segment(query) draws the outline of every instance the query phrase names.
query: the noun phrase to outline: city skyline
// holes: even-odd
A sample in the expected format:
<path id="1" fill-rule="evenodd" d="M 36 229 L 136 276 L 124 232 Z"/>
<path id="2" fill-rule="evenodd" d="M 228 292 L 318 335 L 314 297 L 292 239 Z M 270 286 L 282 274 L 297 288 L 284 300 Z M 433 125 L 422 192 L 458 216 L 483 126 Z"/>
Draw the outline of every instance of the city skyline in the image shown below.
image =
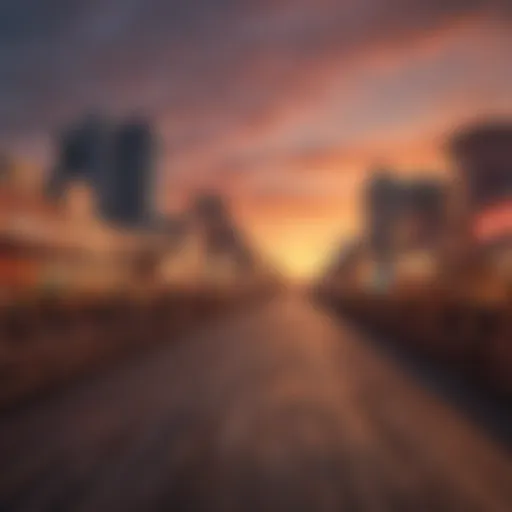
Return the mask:
<path id="1" fill-rule="evenodd" d="M 1 70 L 7 78 L 0 88 L 0 146 L 47 167 L 52 159 L 52 143 L 58 129 L 94 108 L 113 116 L 147 115 L 162 139 L 157 200 L 161 210 L 178 211 L 199 190 L 209 187 L 227 196 L 238 219 L 259 247 L 290 274 L 304 276 L 316 270 L 338 243 L 360 229 L 360 192 L 370 170 L 382 161 L 398 173 L 427 172 L 432 176 L 446 176 L 450 169 L 441 147 L 446 135 L 459 125 L 475 119 L 512 114 L 512 68 L 508 55 L 512 42 L 510 9 L 506 1 L 435 2 L 366 0 L 362 3 L 321 1 L 281 2 L 193 2 L 182 7 L 175 2 L 109 2 L 54 2 L 41 8 L 29 2 L 3 2 L 0 13 L 7 28 L 1 32 L 7 51 L 0 55 Z"/>

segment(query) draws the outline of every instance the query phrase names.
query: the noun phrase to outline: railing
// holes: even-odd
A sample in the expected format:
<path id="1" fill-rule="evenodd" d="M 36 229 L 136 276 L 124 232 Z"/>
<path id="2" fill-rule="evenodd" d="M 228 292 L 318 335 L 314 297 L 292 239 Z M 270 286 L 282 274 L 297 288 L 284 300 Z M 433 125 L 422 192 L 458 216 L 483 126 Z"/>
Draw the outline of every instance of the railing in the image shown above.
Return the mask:
<path id="1" fill-rule="evenodd" d="M 218 316 L 227 314 L 267 299 L 273 292 L 273 287 L 268 285 L 241 289 L 221 290 L 169 290 L 142 296 L 74 297 L 37 297 L 21 303 L 5 305 L 0 308 L 0 407 L 9 405 L 35 393 L 84 373 L 103 364 L 139 350 L 162 343 L 173 343 L 184 331 Z"/>
<path id="2" fill-rule="evenodd" d="M 506 302 L 491 304 L 471 299 L 449 297 L 437 294 L 429 294 L 410 296 L 375 295 L 354 291 L 350 293 L 328 289 L 322 289 L 317 294 L 320 300 L 334 310 L 354 320 L 362 326 L 392 338 L 408 349 L 423 355 L 492 389 L 507 396 L 512 396 L 512 304 Z"/>

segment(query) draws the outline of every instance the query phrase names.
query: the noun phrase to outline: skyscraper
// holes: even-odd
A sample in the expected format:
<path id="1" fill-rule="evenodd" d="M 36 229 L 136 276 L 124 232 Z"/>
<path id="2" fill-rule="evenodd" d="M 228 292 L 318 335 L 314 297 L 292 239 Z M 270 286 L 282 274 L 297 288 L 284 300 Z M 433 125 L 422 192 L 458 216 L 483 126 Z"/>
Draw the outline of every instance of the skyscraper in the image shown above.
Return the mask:
<path id="1" fill-rule="evenodd" d="M 149 125 L 142 121 L 133 121 L 123 125 L 113 134 L 113 157 L 112 166 L 105 183 L 105 211 L 109 219 L 120 224 L 133 227 L 142 225 L 150 219 L 151 212 L 152 175 L 154 156 L 154 139 Z"/>
<path id="2" fill-rule="evenodd" d="M 70 183 L 78 181 L 86 183 L 96 192 L 101 209 L 106 199 L 103 194 L 105 182 L 110 162 L 110 142 L 108 126 L 99 116 L 90 115 L 82 122 L 70 128 L 63 133 L 61 140 L 59 154 L 56 166 L 50 179 L 49 192 L 53 197 L 60 198 Z"/>
<path id="3" fill-rule="evenodd" d="M 481 264 L 502 267 L 509 283 L 512 283 L 512 123 L 507 120 L 496 120 L 464 127 L 450 142 L 449 148 L 455 163 L 456 171 L 465 192 L 465 203 L 463 219 L 461 223 L 465 236 L 463 240 L 464 246 L 460 254 L 461 258 L 465 258 L 470 249 L 474 251 L 474 259 Z"/>
<path id="4" fill-rule="evenodd" d="M 368 240 L 368 245 L 374 264 L 373 284 L 378 287 L 386 287 L 396 279 L 399 268 L 398 262 L 416 254 L 426 255 L 432 262 L 440 247 L 445 223 L 446 193 L 444 184 L 435 180 L 423 179 L 404 180 L 382 171 L 374 175 L 368 184 L 366 192 L 366 201 Z"/>
<path id="5" fill-rule="evenodd" d="M 469 208 L 474 214 L 500 202 L 511 200 L 512 192 L 512 121 L 497 121 L 471 125 L 463 129 L 454 136 L 450 142 L 449 149 L 455 161 L 457 173 L 465 185 L 468 195 Z"/>
<path id="6" fill-rule="evenodd" d="M 401 197 L 401 191 L 397 182 L 389 172 L 385 170 L 379 170 L 367 184 L 365 201 L 367 224 L 370 246 L 378 259 L 384 259 L 389 258 L 392 247 L 392 232 L 397 214 L 398 207 Z"/>
<path id="7" fill-rule="evenodd" d="M 76 182 L 87 184 L 91 189 L 96 197 L 99 213 L 105 220 L 128 227 L 139 227 L 149 220 L 151 212 L 153 161 L 153 138 L 149 125 L 141 121 L 129 122 L 116 127 L 106 122 L 100 117 L 91 115 L 81 122 L 65 131 L 61 139 L 58 159 L 49 182 L 48 190 L 51 196 L 58 199 L 62 198 L 69 187 Z"/>
<path id="8" fill-rule="evenodd" d="M 446 205 L 446 190 L 444 184 L 434 179 L 417 179 L 405 180 L 381 173 L 376 175 L 368 185 L 366 202 L 371 246 L 377 255 L 388 255 L 406 247 L 398 246 L 397 231 L 406 225 L 410 226 L 414 224 L 416 228 L 404 242 L 409 246 L 416 244 L 427 246 L 436 243 L 442 232 L 445 221 Z"/>
<path id="9" fill-rule="evenodd" d="M 448 193 L 444 184 L 434 179 L 417 179 L 402 182 L 402 199 L 400 209 L 400 220 L 406 225 L 415 229 L 408 229 L 408 234 L 403 241 L 404 245 L 403 249 L 410 249 L 414 247 L 420 247 L 434 249 L 438 247 L 444 232 L 446 223 L 447 197 Z"/>

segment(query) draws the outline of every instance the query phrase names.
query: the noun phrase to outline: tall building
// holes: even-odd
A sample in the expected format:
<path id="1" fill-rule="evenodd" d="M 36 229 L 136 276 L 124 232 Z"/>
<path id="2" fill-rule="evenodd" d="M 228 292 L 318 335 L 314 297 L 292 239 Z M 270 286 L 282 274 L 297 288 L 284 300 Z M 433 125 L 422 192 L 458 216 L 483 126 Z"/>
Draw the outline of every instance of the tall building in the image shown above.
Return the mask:
<path id="1" fill-rule="evenodd" d="M 385 257 L 390 251 L 392 247 L 392 229 L 397 213 L 397 208 L 399 201 L 400 190 L 397 181 L 389 174 L 385 171 L 378 171 L 367 185 L 365 202 L 367 225 L 370 245 L 372 249 L 378 257 Z"/>
<path id="2" fill-rule="evenodd" d="M 453 137 L 448 146 L 455 163 L 456 172 L 465 192 L 461 228 L 465 235 L 460 253 L 461 261 L 467 259 L 467 253 L 471 253 L 473 266 L 498 270 L 502 281 L 507 280 L 512 285 L 512 121 L 500 121 L 467 126 Z"/>
<path id="3" fill-rule="evenodd" d="M 61 198 L 67 187 L 74 182 L 86 183 L 94 189 L 98 197 L 100 208 L 104 206 L 106 199 L 104 195 L 106 177 L 109 171 L 111 156 L 109 129 L 107 125 L 100 117 L 91 115 L 80 123 L 66 130 L 61 137 L 60 148 L 57 163 L 49 182 L 49 194 L 56 198 Z"/>
<path id="4" fill-rule="evenodd" d="M 466 199 L 466 215 L 469 231 L 474 243 L 488 245 L 504 241 L 512 242 L 512 122 L 497 122 L 471 126 L 463 130 L 454 137 L 450 145 L 451 152 L 456 164 L 456 171 L 464 186 Z"/>
<path id="5" fill-rule="evenodd" d="M 423 248 L 436 249 L 441 242 L 446 224 L 447 206 L 448 193 L 444 185 L 436 180 L 419 179 L 402 182 L 401 192 L 402 198 L 399 214 L 401 222 L 406 231 L 403 240 L 403 249 Z"/>
<path id="6" fill-rule="evenodd" d="M 367 186 L 364 204 L 365 209 L 368 239 L 367 244 L 369 251 L 374 262 L 374 274 L 372 280 L 376 288 L 386 287 L 393 278 L 393 238 L 394 228 L 397 216 L 397 209 L 400 198 L 400 189 L 395 179 L 385 169 L 375 173 Z"/>
<path id="7" fill-rule="evenodd" d="M 129 226 L 141 226 L 151 219 L 152 181 L 154 158 L 154 139 L 149 125 L 141 120 L 123 124 L 114 134 L 112 147 L 113 155 L 112 167 L 104 184 L 104 210 L 110 220 L 119 224 Z"/>
<path id="8" fill-rule="evenodd" d="M 501 121 L 480 124 L 467 127 L 454 136 L 450 144 L 451 153 L 455 160 L 458 174 L 463 180 L 467 187 L 469 203 L 473 211 L 480 209 L 503 200 L 510 200 L 512 193 L 512 121 Z"/>
<path id="9" fill-rule="evenodd" d="M 394 178 L 386 174 L 377 174 L 370 183 L 367 190 L 366 205 L 370 244 L 374 252 L 378 255 L 388 255 L 399 250 L 415 245 L 423 245 L 434 244 L 441 233 L 445 221 L 447 193 L 443 184 L 435 180 L 419 179 L 406 180 Z"/>
<path id="10" fill-rule="evenodd" d="M 62 135 L 57 163 L 49 182 L 48 188 L 51 196 L 58 199 L 65 197 L 66 189 L 77 183 L 88 185 L 94 193 L 99 213 L 105 220 L 129 227 L 135 227 L 143 225 L 151 218 L 153 159 L 153 136 L 147 123 L 138 121 L 122 124 L 118 127 L 108 124 L 101 117 L 91 115 L 80 123 L 68 129 Z"/>
<path id="11" fill-rule="evenodd" d="M 421 256 L 422 260 L 433 262 L 441 246 L 445 223 L 447 193 L 443 184 L 435 180 L 419 179 L 406 180 L 394 177 L 389 173 L 381 171 L 375 174 L 367 186 L 365 203 L 367 224 L 367 246 L 373 262 L 374 274 L 370 279 L 377 288 L 387 288 L 410 263 Z M 424 269 L 426 264 L 421 263 Z"/>

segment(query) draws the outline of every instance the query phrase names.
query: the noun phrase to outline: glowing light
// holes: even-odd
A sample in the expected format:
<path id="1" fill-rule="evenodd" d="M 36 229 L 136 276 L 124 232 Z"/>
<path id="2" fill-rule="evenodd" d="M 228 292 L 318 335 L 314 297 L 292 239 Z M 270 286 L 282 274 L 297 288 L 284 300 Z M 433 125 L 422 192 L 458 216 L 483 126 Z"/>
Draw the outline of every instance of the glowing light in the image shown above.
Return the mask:
<path id="1" fill-rule="evenodd" d="M 476 239 L 480 242 L 488 242 L 506 235 L 512 235 L 512 201 L 501 203 L 486 210 L 477 216 L 473 225 L 473 233 Z"/>

